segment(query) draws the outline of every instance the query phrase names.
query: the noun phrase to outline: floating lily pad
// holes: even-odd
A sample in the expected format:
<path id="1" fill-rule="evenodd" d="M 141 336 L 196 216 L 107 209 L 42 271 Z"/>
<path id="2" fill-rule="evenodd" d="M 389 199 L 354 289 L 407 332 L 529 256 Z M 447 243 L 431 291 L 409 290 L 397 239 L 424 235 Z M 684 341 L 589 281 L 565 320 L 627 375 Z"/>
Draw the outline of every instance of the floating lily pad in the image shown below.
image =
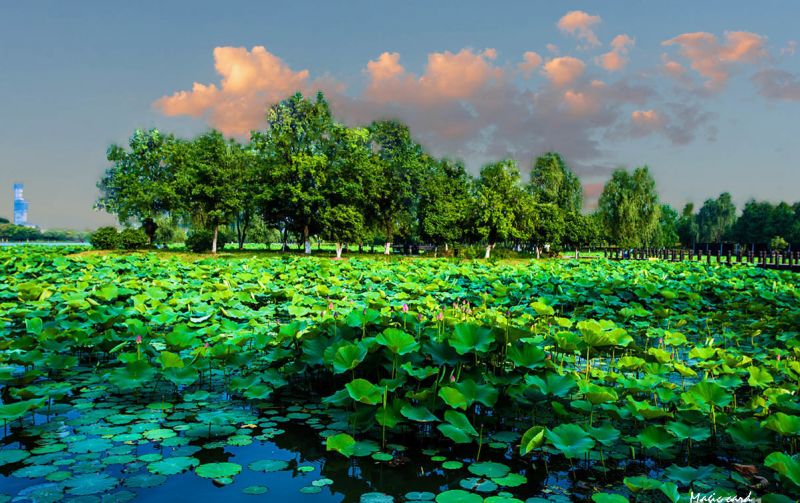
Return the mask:
<path id="1" fill-rule="evenodd" d="M 69 494 L 80 496 L 96 494 L 108 491 L 116 487 L 119 482 L 117 479 L 107 474 L 85 474 L 83 475 L 78 475 L 64 482 Z"/>
<path id="2" fill-rule="evenodd" d="M 199 465 L 195 470 L 195 472 L 199 477 L 214 479 L 228 478 L 240 473 L 242 468 L 239 464 L 227 462 L 222 462 L 218 463 L 211 463 Z"/>
<path id="3" fill-rule="evenodd" d="M 287 469 L 289 466 L 289 462 L 284 460 L 260 460 L 251 463 L 247 466 L 250 470 L 264 472 L 274 472 Z"/>
<path id="4" fill-rule="evenodd" d="M 153 462 L 148 465 L 148 471 L 154 474 L 165 475 L 176 475 L 199 465 L 199 461 L 196 458 L 184 456 L 174 456 L 159 461 Z"/>
<path id="5" fill-rule="evenodd" d="M 266 493 L 270 490 L 265 486 L 256 485 L 254 486 L 249 486 L 242 490 L 243 493 L 249 495 L 261 495 Z"/>
<path id="6" fill-rule="evenodd" d="M 469 471 L 474 474 L 483 477 L 496 478 L 505 476 L 509 473 L 510 469 L 508 466 L 500 463 L 488 461 L 490 462 L 482 462 L 471 464 L 468 468 Z"/>
<path id="7" fill-rule="evenodd" d="M 483 497 L 474 493 L 472 493 L 459 489 L 449 490 L 438 494 L 435 499 L 436 503 L 483 503 Z"/>

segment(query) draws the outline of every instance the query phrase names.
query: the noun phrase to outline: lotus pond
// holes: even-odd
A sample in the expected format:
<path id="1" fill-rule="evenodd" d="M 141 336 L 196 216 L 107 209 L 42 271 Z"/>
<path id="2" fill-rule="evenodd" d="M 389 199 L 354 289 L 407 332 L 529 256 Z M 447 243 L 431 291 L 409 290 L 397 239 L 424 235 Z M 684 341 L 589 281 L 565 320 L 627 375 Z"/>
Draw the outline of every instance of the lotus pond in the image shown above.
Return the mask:
<path id="1" fill-rule="evenodd" d="M 0 452 L 0 501 L 301 501 L 481 503 L 561 501 L 689 501 L 689 494 L 754 495 L 765 501 L 796 501 L 800 496 L 800 360 L 800 297 L 790 273 L 692 263 L 535 261 L 513 264 L 435 260 L 327 259 L 275 256 L 227 259 L 173 257 L 167 254 L 104 255 L 41 247 L 0 248 L 0 417 L 5 422 Z"/>

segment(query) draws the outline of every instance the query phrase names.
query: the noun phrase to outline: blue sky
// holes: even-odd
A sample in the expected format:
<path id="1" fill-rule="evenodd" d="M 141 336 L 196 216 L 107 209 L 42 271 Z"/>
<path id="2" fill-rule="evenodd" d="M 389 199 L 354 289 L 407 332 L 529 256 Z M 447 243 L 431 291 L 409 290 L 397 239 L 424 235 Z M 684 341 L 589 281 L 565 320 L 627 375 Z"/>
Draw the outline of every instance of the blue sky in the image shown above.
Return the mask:
<path id="1" fill-rule="evenodd" d="M 525 177 L 532 157 L 548 149 L 559 149 L 585 184 L 590 204 L 613 167 L 650 165 L 663 199 L 677 207 L 730 191 L 740 207 L 748 198 L 795 201 L 799 181 L 796 117 L 800 108 L 800 55 L 794 55 L 798 6 L 792 2 L 520 2 L 349 2 L 48 2 L 0 3 L 0 198 L 0 216 L 10 216 L 12 182 L 25 182 L 31 221 L 46 227 L 92 228 L 114 219 L 90 209 L 97 195 L 95 183 L 107 165 L 104 152 L 111 142 L 124 143 L 136 127 L 155 127 L 188 137 L 212 126 L 238 136 L 263 125 L 263 108 L 289 92 L 324 90 L 341 120 L 354 124 L 392 115 L 408 122 L 417 138 L 438 155 L 462 158 L 474 173 L 487 160 L 516 157 Z"/>

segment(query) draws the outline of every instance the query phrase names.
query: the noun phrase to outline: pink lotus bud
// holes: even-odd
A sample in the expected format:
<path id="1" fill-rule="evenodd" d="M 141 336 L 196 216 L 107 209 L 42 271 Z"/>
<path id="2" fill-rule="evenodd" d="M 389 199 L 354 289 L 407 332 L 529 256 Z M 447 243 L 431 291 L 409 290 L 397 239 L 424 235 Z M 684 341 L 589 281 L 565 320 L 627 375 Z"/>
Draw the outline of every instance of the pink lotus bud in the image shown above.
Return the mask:
<path id="1" fill-rule="evenodd" d="M 444 318 L 444 314 L 445 313 L 441 312 L 437 315 L 437 320 L 440 321 L 442 321 Z"/>
<path id="2" fill-rule="evenodd" d="M 423 317 L 421 313 L 420 312 L 417 316 L 418 321 L 421 322 L 423 319 Z"/>
<path id="3" fill-rule="evenodd" d="M 408 305 L 404 303 L 402 306 L 402 312 L 407 313 L 409 309 Z"/>
<path id="4" fill-rule="evenodd" d="M 549 352 L 546 356 L 546 360 L 552 360 L 552 356 Z"/>
<path id="5" fill-rule="evenodd" d="M 781 360 L 781 356 L 779 353 L 777 356 L 777 361 L 780 361 Z"/>
<path id="6" fill-rule="evenodd" d="M 456 380 L 455 376 L 451 375 L 450 378 L 450 382 L 455 382 Z"/>
<path id="7" fill-rule="evenodd" d="M 663 338 L 659 338 L 658 340 L 658 344 L 660 345 L 663 344 Z"/>
<path id="8" fill-rule="evenodd" d="M 328 310 L 332 310 L 331 311 L 334 309 L 334 305 L 331 301 L 328 305 Z"/>
<path id="9" fill-rule="evenodd" d="M 205 342 L 204 347 L 204 348 L 208 348 L 209 347 L 209 343 L 207 342 Z"/>
<path id="10" fill-rule="evenodd" d="M 136 338 L 136 344 L 141 344 L 142 342 L 142 337 L 139 335 L 137 335 Z"/>

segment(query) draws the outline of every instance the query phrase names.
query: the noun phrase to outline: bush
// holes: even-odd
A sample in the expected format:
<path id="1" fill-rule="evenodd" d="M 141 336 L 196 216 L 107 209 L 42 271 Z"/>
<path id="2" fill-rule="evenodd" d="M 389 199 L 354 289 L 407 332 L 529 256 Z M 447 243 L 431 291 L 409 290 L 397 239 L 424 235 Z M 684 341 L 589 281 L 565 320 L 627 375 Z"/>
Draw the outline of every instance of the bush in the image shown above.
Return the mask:
<path id="1" fill-rule="evenodd" d="M 135 250 L 149 247 L 149 239 L 142 229 L 135 229 L 129 228 L 122 231 L 119 235 L 121 248 L 128 250 Z"/>
<path id="2" fill-rule="evenodd" d="M 192 252 L 199 253 L 210 251 L 212 247 L 213 236 L 213 232 L 208 230 L 194 230 L 186 237 L 185 244 L 186 248 Z M 228 241 L 228 236 L 221 229 L 218 233 L 217 251 L 221 251 Z"/>
<path id="3" fill-rule="evenodd" d="M 779 236 L 774 236 L 770 241 L 769 245 L 771 250 L 780 251 L 784 251 L 788 248 L 789 244 L 783 237 Z"/>
<path id="4" fill-rule="evenodd" d="M 118 248 L 120 244 L 120 235 L 115 227 L 108 226 L 99 228 L 90 236 L 90 241 L 94 249 L 105 250 L 109 250 Z"/>

